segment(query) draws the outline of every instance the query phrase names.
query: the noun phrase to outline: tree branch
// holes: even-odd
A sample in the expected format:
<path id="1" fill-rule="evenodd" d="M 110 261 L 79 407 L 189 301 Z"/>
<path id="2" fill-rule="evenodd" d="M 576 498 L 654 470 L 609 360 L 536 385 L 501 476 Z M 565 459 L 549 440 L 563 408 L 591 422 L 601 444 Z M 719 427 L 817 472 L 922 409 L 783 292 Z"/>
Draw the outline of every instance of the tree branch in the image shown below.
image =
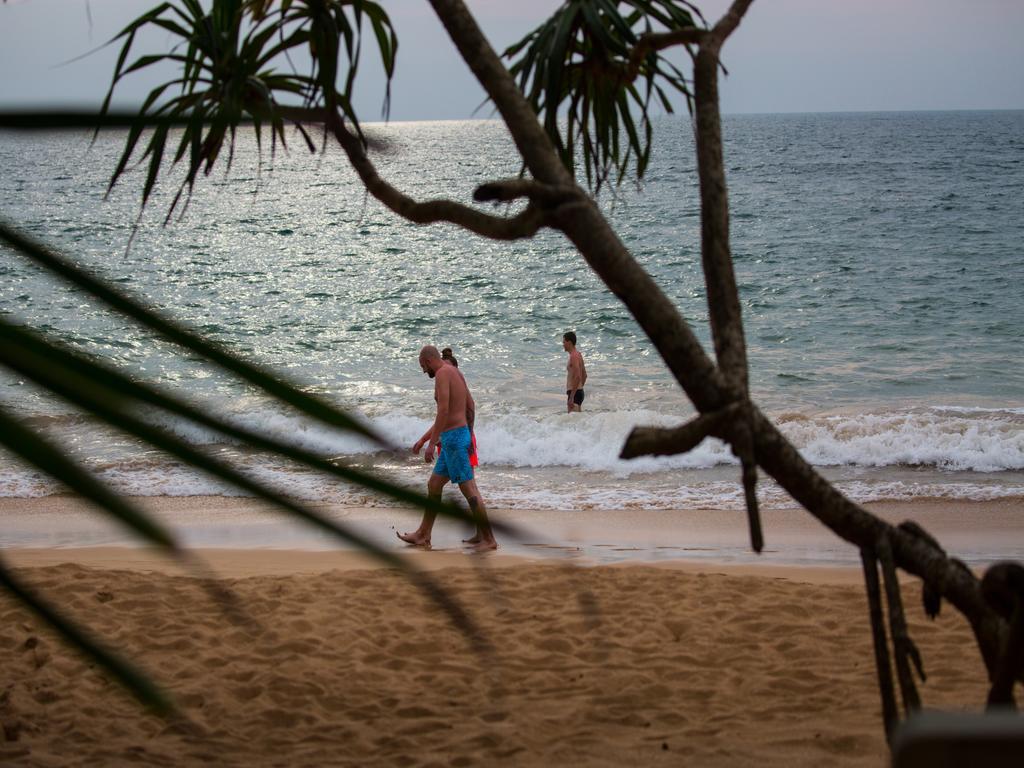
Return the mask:
<path id="1" fill-rule="evenodd" d="M 391 185 L 381 177 L 366 153 L 362 140 L 348 129 L 336 113 L 314 108 L 282 107 L 277 110 L 277 115 L 298 123 L 323 123 L 335 138 L 346 154 L 352 166 L 369 193 L 393 212 L 414 223 L 423 224 L 442 222 L 453 223 L 484 237 L 500 240 L 513 240 L 531 237 L 546 224 L 545 214 L 531 202 L 523 211 L 512 217 L 495 216 L 451 200 L 439 199 L 418 202 Z"/>
<path id="2" fill-rule="evenodd" d="M 725 387 L 725 382 L 676 308 L 650 276 L 632 257 L 592 200 L 584 197 L 579 204 L 561 207 L 550 214 L 550 225 L 560 228 L 577 248 L 590 266 L 614 294 L 620 298 L 655 345 L 667 366 L 701 412 L 715 411 L 724 404 L 721 393 Z M 461 0 L 429 0 L 456 47 L 502 115 L 530 173 L 538 181 L 558 187 L 571 186 L 576 183 L 561 162 L 549 138 L 510 74 L 491 47 Z"/>
<path id="3" fill-rule="evenodd" d="M 717 50 L 738 26 L 753 0 L 735 0 L 728 10 L 709 32 L 704 42 L 705 44 L 709 43 Z"/>
<path id="4" fill-rule="evenodd" d="M 644 59 L 653 52 L 662 50 L 679 45 L 688 46 L 701 43 L 708 31 L 705 30 L 694 27 L 658 33 L 650 32 L 642 34 L 631 52 L 627 62 L 624 77 L 627 82 L 632 82 L 638 76 L 640 67 Z"/>
<path id="5" fill-rule="evenodd" d="M 485 183 L 479 186 L 475 191 L 473 197 L 478 202 L 492 201 L 497 202 L 507 202 L 517 199 L 526 198 L 543 208 L 554 208 L 567 202 L 579 201 L 587 197 L 578 186 L 557 186 L 545 184 L 529 179 L 509 179 Z"/>
<path id="6" fill-rule="evenodd" d="M 574 180 L 560 160 L 551 141 L 538 121 L 537 116 L 497 54 L 491 46 L 462 0 L 429 0 L 463 59 L 482 85 L 504 120 L 527 167 L 534 178 L 541 182 L 558 186 L 573 186 Z"/>
<path id="7" fill-rule="evenodd" d="M 719 50 L 722 43 L 737 25 L 750 4 L 751 0 L 736 0 L 728 11 L 703 40 L 694 61 L 694 95 L 696 107 L 696 149 L 701 201 L 701 251 L 711 326 L 717 361 L 737 397 L 747 397 L 748 381 L 746 351 L 741 308 L 731 256 L 729 233 L 729 210 L 724 164 L 718 89 Z"/>
<path id="8" fill-rule="evenodd" d="M 497 217 L 450 200 L 433 200 L 417 202 L 383 180 L 366 154 L 360 139 L 349 131 L 337 115 L 330 115 L 327 125 L 348 156 L 351 164 L 369 192 L 392 211 L 414 223 L 426 224 L 444 221 L 457 224 L 477 234 L 494 239 L 509 240 L 532 237 L 544 224 L 544 214 L 531 203 L 519 214 L 511 218 Z"/>
<path id="9" fill-rule="evenodd" d="M 701 251 L 711 326 L 717 361 L 733 397 L 749 404 L 747 359 L 740 300 L 734 272 L 729 241 L 729 209 L 724 166 L 718 88 L 719 50 L 725 39 L 737 25 L 752 0 L 735 0 L 729 11 L 701 41 L 694 63 L 694 96 L 696 108 L 696 147 L 701 203 Z M 732 433 L 732 446 L 742 465 L 742 478 L 752 547 L 756 553 L 762 551 L 763 541 L 756 491 L 757 471 L 751 424 L 747 423 L 753 409 L 746 408 L 737 416 Z"/>
<path id="10" fill-rule="evenodd" d="M 873 549 L 862 548 L 860 553 L 865 581 L 877 674 L 880 694 L 882 702 L 883 720 L 887 743 L 891 743 L 893 733 L 898 722 L 898 717 L 889 651 L 884 621 L 877 560 Z"/>
<path id="11" fill-rule="evenodd" d="M 745 400 L 740 414 L 733 421 L 731 428 L 731 440 L 734 452 L 741 460 L 741 482 L 743 489 L 752 549 L 759 554 L 763 548 L 763 535 L 756 492 L 757 470 L 752 430 L 749 423 L 750 400 Z"/>
<path id="12" fill-rule="evenodd" d="M 812 468 L 782 434 L 751 404 L 749 420 L 756 461 L 798 502 L 840 537 L 862 549 L 873 548 L 883 534 L 888 536 L 896 565 L 934 585 L 940 585 L 943 594 L 971 623 L 988 669 L 995 670 L 1007 625 L 983 600 L 977 578 L 923 540 L 886 524 L 849 500 Z M 670 371 L 702 414 L 714 413 L 730 403 L 746 400 L 745 387 L 737 387 L 735 368 L 728 378 L 711 361 L 673 303 L 630 254 L 591 199 L 577 204 L 558 208 L 550 214 L 550 225 L 561 229 L 611 291 L 620 298 L 657 349 Z M 557 186 L 573 184 L 520 91 L 476 26 L 461 0 L 430 0 L 460 52 L 500 110 L 534 179 Z M 737 0 L 701 47 L 718 46 L 737 27 L 751 0 Z M 709 196 L 710 206 L 725 207 L 723 173 L 721 191 Z M 722 163 L 720 149 L 709 161 Z M 717 102 L 713 111 L 704 113 L 717 119 Z M 717 89 L 706 98 L 717 101 Z M 735 348 L 723 358 L 733 359 Z M 718 212 L 727 224 L 727 212 Z"/>
<path id="13" fill-rule="evenodd" d="M 673 455 L 688 452 L 697 447 L 706 437 L 716 437 L 726 440 L 724 431 L 727 423 L 735 414 L 739 407 L 735 403 L 721 410 L 701 415 L 686 423 L 675 428 L 635 427 L 628 436 L 620 454 L 620 459 L 630 459 L 648 455 Z"/>
<path id="14" fill-rule="evenodd" d="M 919 651 L 910 637 L 905 618 L 898 578 L 890 544 L 887 537 L 883 537 L 876 546 L 877 557 L 881 565 L 883 580 L 889 612 L 889 626 L 893 644 L 893 651 L 897 676 L 905 713 L 909 715 L 921 708 L 920 698 L 909 661 L 913 661 L 919 675 L 924 680 L 925 676 Z"/>
<path id="15" fill-rule="evenodd" d="M 561 229 L 602 281 L 623 303 L 649 338 L 678 383 L 701 413 L 712 413 L 738 397 L 729 396 L 726 381 L 705 352 L 695 334 L 679 313 L 677 308 L 645 270 L 639 265 L 592 201 L 588 200 L 577 206 L 565 206 L 551 213 L 551 226 Z"/>

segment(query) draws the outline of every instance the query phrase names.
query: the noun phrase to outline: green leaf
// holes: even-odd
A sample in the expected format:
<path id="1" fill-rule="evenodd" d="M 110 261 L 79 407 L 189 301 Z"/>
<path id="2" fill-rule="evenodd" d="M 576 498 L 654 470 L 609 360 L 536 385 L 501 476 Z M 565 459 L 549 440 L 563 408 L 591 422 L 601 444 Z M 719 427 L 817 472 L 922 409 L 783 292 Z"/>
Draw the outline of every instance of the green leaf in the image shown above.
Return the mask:
<path id="1" fill-rule="evenodd" d="M 636 73 L 629 68 L 630 56 L 641 34 L 656 29 L 667 31 L 694 27 L 690 4 L 659 0 L 572 0 L 562 5 L 548 20 L 506 50 L 503 55 L 510 60 L 510 71 L 539 117 L 568 170 L 574 171 L 576 151 L 581 151 L 583 170 L 589 187 L 598 191 L 614 171 L 620 184 L 631 168 L 639 180 L 646 172 L 650 155 L 652 98 L 630 100 L 633 78 L 645 81 L 648 94 L 659 97 L 652 103 L 671 112 L 663 84 L 690 99 L 688 84 L 681 72 L 657 51 L 643 58 Z M 635 111 L 644 127 L 642 135 L 636 128 Z"/>
<path id="2" fill-rule="evenodd" d="M 151 55 L 143 56 L 138 59 L 123 72 L 125 75 L 151 65 L 158 62 L 168 60 L 185 62 L 185 57 L 177 55 L 162 54 L 160 55 Z"/>
<path id="3" fill-rule="evenodd" d="M 165 126 L 157 126 L 146 152 L 150 157 L 150 162 L 144 187 L 142 199 L 144 207 L 150 195 L 158 176 L 163 156 L 164 148 L 169 129 Z"/>

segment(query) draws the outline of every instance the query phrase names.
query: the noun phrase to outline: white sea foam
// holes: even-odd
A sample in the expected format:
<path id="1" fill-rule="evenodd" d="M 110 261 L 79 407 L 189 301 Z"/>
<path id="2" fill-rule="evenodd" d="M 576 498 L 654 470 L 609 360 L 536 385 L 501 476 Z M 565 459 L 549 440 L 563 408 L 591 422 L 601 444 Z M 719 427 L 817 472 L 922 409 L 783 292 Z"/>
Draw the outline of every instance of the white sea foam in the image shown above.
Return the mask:
<path id="1" fill-rule="evenodd" d="M 1024 469 L 1024 419 L 1017 409 L 977 409 L 928 408 L 905 411 L 788 417 L 781 420 L 781 429 L 808 461 L 817 466 L 861 466 L 866 467 L 921 466 L 950 470 L 989 472 Z M 674 469 L 700 469 L 736 463 L 728 447 L 712 438 L 685 455 L 624 461 L 617 457 L 630 431 L 638 425 L 675 426 L 683 419 L 647 410 L 589 411 L 582 414 L 481 413 L 476 427 L 481 463 L 525 468 L 565 466 L 625 476 Z M 295 417 L 272 413 L 240 417 L 245 426 L 314 452 L 350 456 L 377 452 L 380 447 L 365 439 L 310 423 Z M 399 446 L 409 446 L 418 439 L 430 424 L 429 417 L 395 411 L 369 420 L 372 427 Z M 213 436 L 190 427 L 180 433 L 185 439 L 212 442 Z"/>
<path id="2" fill-rule="evenodd" d="M 744 507 L 743 492 L 737 480 L 711 480 L 674 484 L 613 481 L 569 486 L 532 484 L 529 477 L 511 480 L 486 472 L 480 476 L 491 508 L 564 510 L 609 509 L 707 509 L 740 510 Z M 836 482 L 838 488 L 851 499 L 861 502 L 931 498 L 970 501 L 982 501 L 1024 497 L 1024 483 L 921 482 L 882 480 L 846 480 Z M 109 468 L 98 473 L 99 478 L 120 494 L 135 496 L 219 496 L 244 497 L 248 494 L 188 468 L 177 466 L 135 466 L 127 469 Z M 366 507 L 394 506 L 389 499 L 323 476 L 278 466 L 253 466 L 248 469 L 247 474 L 281 493 L 300 500 Z M 0 486 L 0 495 L 25 498 L 45 496 L 63 491 L 59 485 L 40 477 L 5 480 Z M 763 507 L 787 507 L 795 504 L 786 493 L 772 482 L 764 479 L 758 486 L 758 496 Z M 388 478 L 409 489 L 424 490 L 423 470 L 418 473 L 408 472 Z"/>
<path id="3" fill-rule="evenodd" d="M 910 466 L 986 473 L 1024 469 L 1024 409 L 979 409 L 938 407 L 903 411 L 813 415 L 787 414 L 779 419 L 780 428 L 810 463 L 822 467 L 845 466 L 878 467 Z M 577 415 L 521 412 L 490 413 L 485 410 L 479 415 L 476 430 L 482 464 L 525 468 L 570 467 L 597 472 L 610 472 L 620 477 L 671 470 L 705 469 L 737 463 L 728 447 L 716 439 L 708 439 L 691 452 L 679 456 L 622 460 L 617 457 L 630 431 L 637 426 L 675 426 L 683 419 L 648 410 L 592 411 Z M 381 450 L 378 443 L 288 414 L 258 409 L 248 409 L 226 417 L 250 430 L 320 455 L 351 456 L 370 455 Z M 405 447 L 415 442 L 430 425 L 429 415 L 393 412 L 367 420 L 368 425 L 396 446 Z M 203 427 L 164 419 L 161 424 L 192 444 L 207 446 L 227 441 Z"/>
<path id="4" fill-rule="evenodd" d="M 595 471 L 608 471 L 623 475 L 672 468 L 706 468 L 733 461 L 727 447 L 717 440 L 710 440 L 687 455 L 665 458 L 644 458 L 627 462 L 617 458 L 622 446 L 632 428 L 639 425 L 671 426 L 679 420 L 651 411 L 622 411 L 579 414 L 541 415 L 515 413 L 480 416 L 476 428 L 481 463 L 520 467 L 570 466 Z M 365 438 L 311 422 L 303 418 L 276 412 L 255 411 L 227 416 L 234 424 L 293 446 L 323 455 L 356 456 L 381 451 L 379 445 Z M 410 447 L 431 425 L 430 417 L 405 413 L 391 413 L 369 419 L 368 425 L 397 447 Z M 206 446 L 229 442 L 211 430 L 188 423 L 160 417 L 157 423 L 191 444 Z"/>
<path id="5" fill-rule="evenodd" d="M 501 506 L 553 509 L 642 507 L 667 509 L 684 507 L 741 508 L 742 498 L 734 477 L 735 460 L 726 445 L 711 439 L 683 456 L 622 461 L 617 456 L 629 431 L 637 425 L 672 426 L 682 420 L 646 409 L 565 414 L 527 412 L 481 413 L 477 427 L 481 466 L 490 503 Z M 782 430 L 812 464 L 827 468 L 844 492 L 859 501 L 931 497 L 976 500 L 1024 496 L 1024 417 L 1010 409 L 966 410 L 923 408 L 904 411 L 809 415 L 789 413 L 777 418 Z M 370 441 L 284 414 L 239 407 L 239 413 L 226 415 L 243 426 L 322 455 L 340 456 L 406 487 L 421 489 L 428 471 L 420 461 L 384 453 Z M 266 456 L 238 451 L 207 430 L 165 419 L 161 424 L 189 442 L 217 452 L 221 446 L 248 475 L 296 498 L 359 505 L 390 503 L 335 479 L 319 476 Z M 146 496 L 244 495 L 205 475 L 159 456 L 125 453 L 86 460 L 99 477 L 121 493 Z M 373 418 L 370 425 L 397 445 L 411 445 L 430 426 L 429 414 L 394 412 Z M 0 471 L 0 497 L 32 497 L 61 492 L 59 484 L 12 464 Z M 764 504 L 788 504 L 785 494 L 767 480 L 758 485 Z"/>
<path id="6" fill-rule="evenodd" d="M 691 469 L 708 468 L 734 461 L 728 448 L 718 440 L 708 440 L 689 453 L 673 457 L 643 458 L 627 461 L 617 458 L 625 441 L 633 427 L 644 425 L 673 426 L 680 420 L 649 411 L 620 411 L 577 414 L 534 416 L 522 414 L 499 415 L 480 419 L 477 432 L 481 462 L 522 467 L 567 466 L 625 476 L 669 469 Z"/>
<path id="7" fill-rule="evenodd" d="M 782 425 L 782 430 L 808 461 L 817 466 L 851 465 L 868 467 L 909 466 L 925 466 L 948 470 L 992 472 L 1024 469 L 1024 422 L 1012 410 L 984 411 L 968 414 L 962 411 L 945 412 L 934 408 L 899 413 L 863 413 L 852 415 L 834 415 L 788 421 Z"/>

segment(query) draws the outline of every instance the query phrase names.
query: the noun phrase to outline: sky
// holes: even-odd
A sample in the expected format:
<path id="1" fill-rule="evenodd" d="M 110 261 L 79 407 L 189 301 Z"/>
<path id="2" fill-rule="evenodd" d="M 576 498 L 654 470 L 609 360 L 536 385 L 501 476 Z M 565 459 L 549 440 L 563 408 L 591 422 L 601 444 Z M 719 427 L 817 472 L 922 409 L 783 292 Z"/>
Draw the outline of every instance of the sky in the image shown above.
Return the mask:
<path id="1" fill-rule="evenodd" d="M 812 112 L 1024 108 L 1024 2 L 1020 0 L 755 0 L 742 24 L 726 44 L 721 58 L 729 73 L 721 85 L 722 111 L 728 113 Z M 113 38 L 130 20 L 157 4 L 154 0 L 7 0 L 0 8 L 0 108 L 98 106 L 107 91 L 117 54 L 116 45 L 68 63 Z M 478 110 L 484 95 L 452 46 L 426 0 L 380 0 L 392 18 L 399 38 L 398 71 L 392 90 L 391 120 L 461 119 L 490 116 L 488 109 Z M 561 4 L 560 0 L 466 0 L 493 45 L 500 51 L 543 21 Z M 373 56 L 368 56 L 357 87 L 356 109 L 364 121 L 380 118 L 384 77 Z M 114 99 L 125 107 L 139 104 L 156 79 L 142 75 L 126 78 Z M 711 22 L 728 8 L 729 0 L 709 0 L 697 4 Z M 146 41 L 154 46 L 166 46 L 168 38 L 161 33 Z"/>

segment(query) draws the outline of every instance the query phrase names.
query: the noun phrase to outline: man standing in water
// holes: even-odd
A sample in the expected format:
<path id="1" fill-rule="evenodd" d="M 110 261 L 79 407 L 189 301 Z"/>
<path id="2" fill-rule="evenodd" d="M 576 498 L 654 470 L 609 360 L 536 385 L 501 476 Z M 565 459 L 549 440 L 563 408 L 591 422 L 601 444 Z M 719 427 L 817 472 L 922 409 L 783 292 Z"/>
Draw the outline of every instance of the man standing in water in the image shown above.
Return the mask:
<path id="1" fill-rule="evenodd" d="M 574 332 L 570 331 L 563 334 L 563 348 L 569 355 L 567 367 L 567 380 L 566 384 L 567 408 L 567 413 L 580 412 L 584 398 L 584 391 L 583 387 L 587 379 L 587 375 L 582 355 L 576 348 L 577 338 Z"/>
<path id="2" fill-rule="evenodd" d="M 465 541 L 479 551 L 497 549 L 497 544 L 490 527 L 482 497 L 478 490 L 469 458 L 471 443 L 470 422 L 475 406 L 464 379 L 455 367 L 446 363 L 435 346 L 422 347 L 419 356 L 420 367 L 435 383 L 436 416 L 432 427 L 412 448 L 416 454 L 426 441 L 425 462 L 431 463 L 435 445 L 440 444 L 441 451 L 428 482 L 428 495 L 436 501 L 440 500 L 443 488 L 449 481 L 457 483 L 468 503 L 476 522 L 476 535 Z M 417 531 L 396 535 L 408 544 L 429 547 L 436 513 L 427 510 Z"/>

